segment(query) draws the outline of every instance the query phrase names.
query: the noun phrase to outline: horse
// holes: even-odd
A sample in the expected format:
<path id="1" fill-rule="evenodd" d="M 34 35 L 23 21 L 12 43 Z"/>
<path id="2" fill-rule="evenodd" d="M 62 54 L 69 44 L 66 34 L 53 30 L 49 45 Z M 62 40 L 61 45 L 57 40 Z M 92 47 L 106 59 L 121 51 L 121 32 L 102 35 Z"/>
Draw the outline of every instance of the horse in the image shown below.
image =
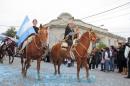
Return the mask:
<path id="1" fill-rule="evenodd" d="M 62 48 L 61 44 L 63 43 L 61 42 L 56 43 L 52 48 L 51 51 L 51 58 L 53 62 L 54 66 L 55 73 L 54 71 L 55 76 L 57 73 L 57 67 L 55 66 L 58 66 L 58 73 L 60 76 L 60 66 L 65 58 L 70 59 L 69 57 L 70 57 L 69 51 L 65 50 L 67 49 Z"/>
<path id="2" fill-rule="evenodd" d="M 89 75 L 89 70 L 88 72 L 89 68 L 87 62 L 87 52 L 90 44 L 90 40 L 91 41 L 95 42 L 96 40 L 96 35 L 90 28 L 90 31 L 88 31 L 81 35 L 80 39 L 78 40 L 78 44 L 74 46 L 69 50 L 71 51 L 65 51 L 65 50 L 63 51 L 61 47 L 61 43 L 58 43 L 53 46 L 51 51 L 51 55 L 53 62 L 55 71 L 55 75 L 57 73 L 56 66 L 57 64 L 58 66 L 58 74 L 60 74 L 60 66 L 62 62 L 62 58 L 63 59 L 69 56 L 73 57 L 72 56 L 71 53 L 74 55 L 77 62 L 77 78 L 79 81 L 79 77 L 80 67 L 83 65 L 85 67 L 86 71 L 86 75 L 87 79 Z"/>
<path id="3" fill-rule="evenodd" d="M 74 47 L 72 50 L 72 52 L 74 55 L 77 62 L 77 78 L 79 81 L 79 76 L 80 68 L 81 66 L 85 67 L 86 71 L 86 77 L 88 80 L 89 74 L 89 68 L 87 58 L 87 54 L 88 56 L 87 52 L 90 45 L 91 40 L 93 42 L 97 41 L 96 40 L 96 35 L 90 28 L 90 31 L 88 31 L 81 35 L 80 40 L 79 38 L 79 43 L 75 46 Z"/>
<path id="4" fill-rule="evenodd" d="M 40 64 L 42 57 L 42 56 L 45 52 L 47 45 L 47 38 L 48 34 L 47 29 L 49 27 L 45 27 L 41 26 L 39 28 L 38 34 L 36 34 L 33 38 L 31 43 L 30 43 L 24 48 L 23 53 L 21 58 L 22 72 L 23 77 L 26 77 L 27 71 L 28 69 L 31 65 L 30 66 L 31 60 L 37 60 L 37 75 L 39 80 L 40 78 Z"/>
<path id="5" fill-rule="evenodd" d="M 8 39 L 12 42 L 6 43 L 8 41 L 4 40 L 6 41 L 1 45 L 0 50 L 0 56 L 1 60 L 0 58 L 2 64 L 3 62 L 3 57 L 7 54 L 9 57 L 9 64 L 12 64 L 14 60 L 15 51 L 16 43 L 16 42 L 10 39 Z"/>

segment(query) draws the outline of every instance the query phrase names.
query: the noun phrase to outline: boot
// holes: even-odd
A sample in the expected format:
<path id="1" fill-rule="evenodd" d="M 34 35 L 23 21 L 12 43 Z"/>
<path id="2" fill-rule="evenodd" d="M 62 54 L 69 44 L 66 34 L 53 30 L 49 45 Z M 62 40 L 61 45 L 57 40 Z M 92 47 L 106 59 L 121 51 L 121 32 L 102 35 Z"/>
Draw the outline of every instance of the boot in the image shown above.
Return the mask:
<path id="1" fill-rule="evenodd" d="M 124 76 L 125 75 L 127 75 L 127 68 L 125 68 Z"/>
<path id="2" fill-rule="evenodd" d="M 122 69 L 124 70 L 120 73 L 123 75 L 125 75 L 125 68 Z"/>

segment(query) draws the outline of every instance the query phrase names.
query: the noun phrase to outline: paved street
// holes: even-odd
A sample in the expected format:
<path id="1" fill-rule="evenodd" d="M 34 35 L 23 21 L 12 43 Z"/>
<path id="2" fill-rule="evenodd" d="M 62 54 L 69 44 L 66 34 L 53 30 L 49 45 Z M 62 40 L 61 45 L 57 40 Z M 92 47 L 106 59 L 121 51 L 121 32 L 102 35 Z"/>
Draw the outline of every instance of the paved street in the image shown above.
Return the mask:
<path id="1" fill-rule="evenodd" d="M 89 80 L 86 80 L 85 75 L 85 70 L 83 69 L 81 69 L 80 76 L 80 82 L 77 81 L 76 72 L 76 65 L 73 67 L 71 67 L 69 68 L 64 65 L 61 66 L 61 76 L 54 76 L 54 72 L 53 65 L 49 63 L 42 62 L 41 65 L 41 71 L 40 76 L 41 74 L 41 79 L 39 82 L 37 79 L 36 74 L 36 62 L 34 61 L 31 66 L 27 74 L 27 78 L 23 78 L 21 74 L 21 68 L 20 59 L 15 58 L 15 60 L 13 64 L 11 65 L 9 65 L 7 59 L 6 60 L 4 63 L 5 64 L 0 64 L 0 86 L 129 86 L 130 82 L 130 79 L 125 79 L 122 75 L 115 72 L 116 73 L 111 72 L 107 73 L 105 72 L 101 72 L 100 69 L 92 70 L 90 72 L 90 76 Z"/>

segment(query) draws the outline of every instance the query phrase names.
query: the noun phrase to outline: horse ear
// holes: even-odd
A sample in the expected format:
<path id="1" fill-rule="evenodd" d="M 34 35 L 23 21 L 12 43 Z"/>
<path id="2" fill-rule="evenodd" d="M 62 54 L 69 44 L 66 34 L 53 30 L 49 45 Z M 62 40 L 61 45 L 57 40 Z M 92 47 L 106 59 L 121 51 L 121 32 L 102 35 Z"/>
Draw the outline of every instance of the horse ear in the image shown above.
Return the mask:
<path id="1" fill-rule="evenodd" d="M 88 32 L 92 32 L 92 28 L 88 28 Z"/>
<path id="2" fill-rule="evenodd" d="M 90 31 L 91 33 L 93 30 L 91 26 Z"/>

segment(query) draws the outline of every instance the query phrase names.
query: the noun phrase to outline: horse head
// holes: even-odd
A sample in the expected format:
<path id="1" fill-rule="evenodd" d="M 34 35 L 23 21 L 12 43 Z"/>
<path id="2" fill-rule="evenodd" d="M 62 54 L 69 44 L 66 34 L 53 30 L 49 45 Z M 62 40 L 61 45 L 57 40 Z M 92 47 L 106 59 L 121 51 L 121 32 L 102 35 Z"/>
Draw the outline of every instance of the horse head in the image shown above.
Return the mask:
<path id="1" fill-rule="evenodd" d="M 95 32 L 91 31 L 93 30 L 91 28 L 90 30 L 85 32 L 82 36 L 81 38 L 89 39 L 90 41 L 95 42 L 96 40 L 96 36 Z"/>
<path id="2" fill-rule="evenodd" d="M 39 38 L 41 42 L 43 47 L 46 47 L 47 46 L 48 34 L 48 27 L 44 27 L 41 25 L 40 24 L 39 30 L 37 35 Z"/>
<path id="3" fill-rule="evenodd" d="M 96 36 L 95 32 L 91 29 L 89 31 L 89 37 L 91 41 L 96 42 Z"/>

